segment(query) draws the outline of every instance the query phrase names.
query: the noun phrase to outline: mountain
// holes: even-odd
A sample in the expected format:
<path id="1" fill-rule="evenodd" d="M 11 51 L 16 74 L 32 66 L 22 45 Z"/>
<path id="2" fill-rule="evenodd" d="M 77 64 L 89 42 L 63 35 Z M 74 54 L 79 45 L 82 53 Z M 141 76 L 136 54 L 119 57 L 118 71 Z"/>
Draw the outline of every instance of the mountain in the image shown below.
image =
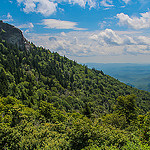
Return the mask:
<path id="1" fill-rule="evenodd" d="M 90 69 L 85 65 L 79 64 L 75 61 L 70 60 L 66 57 L 50 51 L 42 47 L 36 47 L 33 43 L 29 43 L 30 49 L 23 48 L 26 43 L 22 40 L 24 38 L 20 30 L 10 25 L 1 22 L 1 32 L 6 32 L 8 35 L 1 33 L 0 46 L 0 114 L 0 149 L 73 149 L 77 150 L 84 149 L 107 149 L 111 148 L 122 149 L 128 149 L 129 145 L 138 149 L 145 146 L 148 150 L 149 146 L 149 126 L 150 94 L 149 92 L 139 90 L 123 83 L 105 74 L 101 71 L 94 69 Z M 15 37 L 16 35 L 21 36 L 15 42 L 9 39 L 11 37 Z M 18 43 L 22 41 L 20 46 Z"/>
<path id="2" fill-rule="evenodd" d="M 31 47 L 27 40 L 25 39 L 23 35 L 21 30 L 9 24 L 5 23 L 1 20 L 0 23 L 0 38 L 7 41 L 7 42 L 12 44 L 14 45 L 18 45 L 16 46 L 21 48 L 22 51 L 24 49 L 29 50 Z"/>
<path id="3" fill-rule="evenodd" d="M 107 64 L 99 63 L 86 63 L 87 66 L 91 68 L 94 67 L 98 70 L 102 70 L 107 74 L 119 80 L 124 83 L 132 86 L 142 90 L 149 91 L 150 93 L 150 64 L 143 64 L 125 63 L 105 63 Z"/>

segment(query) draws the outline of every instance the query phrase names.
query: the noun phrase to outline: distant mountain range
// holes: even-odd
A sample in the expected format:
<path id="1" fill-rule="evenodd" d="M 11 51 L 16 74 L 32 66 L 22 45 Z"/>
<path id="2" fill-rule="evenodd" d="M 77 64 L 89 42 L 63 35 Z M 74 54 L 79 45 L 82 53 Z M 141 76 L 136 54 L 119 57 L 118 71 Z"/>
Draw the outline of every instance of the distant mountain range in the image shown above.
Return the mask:
<path id="1" fill-rule="evenodd" d="M 122 82 L 126 83 L 126 84 L 137 88 L 143 90 L 150 91 L 150 64 L 143 64 L 125 63 L 110 63 L 106 64 L 100 63 L 86 63 L 87 66 L 91 68 L 95 67 L 94 68 L 99 70 L 103 70 L 105 74 L 107 74 L 121 81 Z"/>

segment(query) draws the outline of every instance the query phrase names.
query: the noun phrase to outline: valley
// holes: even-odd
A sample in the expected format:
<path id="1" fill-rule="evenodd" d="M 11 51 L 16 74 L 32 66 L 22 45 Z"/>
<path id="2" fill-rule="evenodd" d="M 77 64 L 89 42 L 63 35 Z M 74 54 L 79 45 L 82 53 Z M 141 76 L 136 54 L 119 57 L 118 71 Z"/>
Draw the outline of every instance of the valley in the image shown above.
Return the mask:
<path id="1" fill-rule="evenodd" d="M 150 64 L 141 64 L 123 63 L 110 63 L 106 64 L 98 63 L 86 63 L 87 66 L 91 68 L 93 67 L 99 70 L 103 70 L 106 74 L 111 76 L 128 85 L 130 85 L 137 88 L 141 90 L 150 91 Z"/>

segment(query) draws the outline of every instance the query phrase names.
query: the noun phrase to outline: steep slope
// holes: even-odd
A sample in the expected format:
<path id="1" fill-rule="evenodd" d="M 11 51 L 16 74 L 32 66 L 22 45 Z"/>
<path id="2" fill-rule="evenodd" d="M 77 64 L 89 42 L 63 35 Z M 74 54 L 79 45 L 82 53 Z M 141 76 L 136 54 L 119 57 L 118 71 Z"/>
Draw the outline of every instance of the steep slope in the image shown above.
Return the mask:
<path id="1" fill-rule="evenodd" d="M 9 24 L 5 23 L 2 21 L 0 21 L 0 38 L 7 41 L 9 43 L 16 45 L 22 49 L 20 50 L 25 50 L 23 49 L 29 50 L 31 47 L 27 40 L 25 39 L 22 33 L 22 31 L 15 27 Z"/>
<path id="2" fill-rule="evenodd" d="M 86 65 L 81 65 L 65 57 L 61 56 L 57 53 L 52 53 L 48 50 L 41 47 L 37 47 L 33 44 L 29 44 L 31 45 L 30 51 L 23 49 L 18 45 L 15 45 L 4 38 L 0 40 L 0 149 L 32 149 L 30 150 L 39 149 L 78 150 L 97 149 L 114 149 L 118 150 L 123 149 L 150 149 L 149 134 L 150 130 L 149 126 L 150 115 L 148 111 L 150 110 L 150 93 L 133 88 L 105 74 L 101 71 L 90 69 Z M 4 32 L 8 32 L 6 28 Z"/>
<path id="3" fill-rule="evenodd" d="M 25 104 L 29 106 L 33 107 L 37 106 L 40 100 L 45 100 L 52 103 L 59 108 L 64 108 L 68 111 L 74 109 L 81 110 L 87 102 L 90 107 L 91 107 L 92 113 L 97 114 L 111 112 L 114 105 L 118 96 L 123 96 L 131 94 L 135 94 L 137 97 L 137 105 L 146 113 L 150 108 L 150 93 L 133 88 L 124 84 L 100 71 L 94 69 L 88 69 L 87 66 L 83 66 L 73 61 L 61 56 L 57 53 L 52 53 L 48 50 L 41 47 L 37 47 L 32 44 L 32 48 L 30 52 L 26 51 L 21 51 L 13 45 L 9 44 L 4 41 L 0 41 L 0 59 L 1 71 L 5 76 L 2 90 L 0 93 L 1 96 L 14 96 L 19 99 Z M 1 78 L 4 78 L 1 73 Z M 3 89 L 7 89 L 5 92 Z"/>

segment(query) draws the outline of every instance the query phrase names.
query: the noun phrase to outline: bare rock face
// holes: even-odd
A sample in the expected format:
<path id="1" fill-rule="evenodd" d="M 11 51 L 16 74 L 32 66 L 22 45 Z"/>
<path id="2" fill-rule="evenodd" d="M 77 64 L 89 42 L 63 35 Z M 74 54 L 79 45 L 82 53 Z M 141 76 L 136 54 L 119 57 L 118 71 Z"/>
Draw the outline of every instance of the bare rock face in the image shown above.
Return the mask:
<path id="1" fill-rule="evenodd" d="M 21 50 L 25 50 L 29 51 L 31 47 L 31 45 L 29 43 L 24 37 L 21 30 L 9 24 L 5 23 L 2 22 L 4 21 L 0 21 L 0 37 L 2 40 L 6 40 L 7 42 L 18 46 Z"/>

